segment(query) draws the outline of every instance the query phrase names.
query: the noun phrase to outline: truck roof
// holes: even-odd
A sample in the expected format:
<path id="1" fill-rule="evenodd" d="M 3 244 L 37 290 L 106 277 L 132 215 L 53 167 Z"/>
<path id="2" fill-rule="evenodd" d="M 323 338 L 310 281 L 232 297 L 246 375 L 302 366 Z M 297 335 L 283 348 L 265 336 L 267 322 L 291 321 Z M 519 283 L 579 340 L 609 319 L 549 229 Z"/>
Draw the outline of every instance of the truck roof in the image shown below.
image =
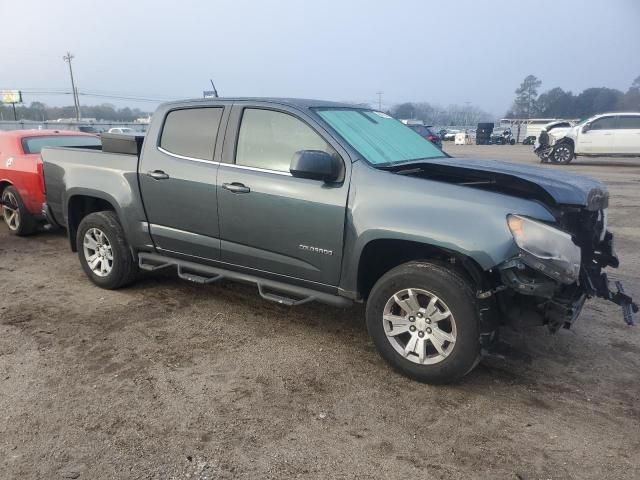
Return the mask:
<path id="1" fill-rule="evenodd" d="M 220 97 L 216 98 L 208 98 L 188 99 L 184 100 L 167 102 L 163 105 L 177 105 L 189 103 L 212 104 L 222 101 L 255 102 L 271 103 L 275 104 L 292 106 L 300 108 L 329 107 L 370 108 L 366 106 L 346 103 L 312 99 L 287 98 L 269 97 Z"/>

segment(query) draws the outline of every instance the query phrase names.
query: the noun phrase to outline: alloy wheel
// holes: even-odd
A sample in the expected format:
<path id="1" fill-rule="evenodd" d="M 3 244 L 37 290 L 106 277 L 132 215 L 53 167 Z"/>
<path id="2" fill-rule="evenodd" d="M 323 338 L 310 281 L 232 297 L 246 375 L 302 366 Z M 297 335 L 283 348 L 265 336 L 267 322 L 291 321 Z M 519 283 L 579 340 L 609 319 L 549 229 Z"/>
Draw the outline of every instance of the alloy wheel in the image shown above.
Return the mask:
<path id="1" fill-rule="evenodd" d="M 554 154 L 554 159 L 559 163 L 567 163 L 570 161 L 571 157 L 571 153 L 570 149 L 566 146 L 558 146 L 560 147 L 556 147 Z"/>
<path id="2" fill-rule="evenodd" d="M 18 202 L 14 194 L 10 192 L 5 192 L 3 196 L 4 201 L 2 207 L 2 211 L 4 220 L 8 227 L 12 231 L 17 231 L 20 227 L 20 215 Z"/>
<path id="3" fill-rule="evenodd" d="M 439 363 L 446 359 L 454 349 L 456 338 L 456 325 L 454 317 L 445 303 L 433 293 L 426 290 L 409 288 L 397 292 L 387 301 L 383 311 L 383 324 L 385 333 L 389 342 L 397 352 L 411 362 L 423 365 L 431 365 Z"/>
<path id="4" fill-rule="evenodd" d="M 89 228 L 84 236 L 83 243 L 83 250 L 85 258 L 89 267 L 94 274 L 100 277 L 104 277 L 110 274 L 113 268 L 113 250 L 108 238 L 99 228 Z"/>

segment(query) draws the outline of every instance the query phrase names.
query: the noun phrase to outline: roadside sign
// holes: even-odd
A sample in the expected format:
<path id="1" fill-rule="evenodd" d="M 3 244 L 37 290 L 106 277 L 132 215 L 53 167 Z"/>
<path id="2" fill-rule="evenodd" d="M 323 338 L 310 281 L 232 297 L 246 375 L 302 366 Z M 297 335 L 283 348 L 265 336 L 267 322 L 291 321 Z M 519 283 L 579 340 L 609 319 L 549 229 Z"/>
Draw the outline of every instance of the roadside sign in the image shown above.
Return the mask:
<path id="1" fill-rule="evenodd" d="M 203 91 L 203 97 L 206 98 L 217 98 L 217 93 L 215 90 L 211 90 L 209 91 Z"/>
<path id="2" fill-rule="evenodd" d="M 0 90 L 0 98 L 2 103 L 12 104 L 18 103 L 22 103 L 21 91 L 17 90 Z"/>

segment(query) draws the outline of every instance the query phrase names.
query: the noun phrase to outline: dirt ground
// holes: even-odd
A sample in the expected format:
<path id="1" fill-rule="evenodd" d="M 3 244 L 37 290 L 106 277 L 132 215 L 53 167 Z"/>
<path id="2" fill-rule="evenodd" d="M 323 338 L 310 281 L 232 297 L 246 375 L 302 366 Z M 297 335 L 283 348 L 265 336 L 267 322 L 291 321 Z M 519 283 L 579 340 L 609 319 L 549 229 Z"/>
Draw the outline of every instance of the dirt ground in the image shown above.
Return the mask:
<path id="1" fill-rule="evenodd" d="M 0 227 L 0 479 L 85 479 L 368 478 L 623 479 L 640 478 L 640 329 L 625 326 L 619 307 L 592 299 L 574 328 L 551 336 L 542 326 L 506 335 L 520 353 L 515 358 L 486 360 L 460 384 L 442 387 L 423 385 L 403 378 L 386 367 L 366 335 L 362 306 L 341 310 L 313 304 L 289 309 L 260 299 L 255 288 L 231 283 L 197 286 L 178 280 L 174 274 L 148 275 L 132 287 L 118 291 L 101 291 L 87 280 L 63 233 L 43 233 L 29 238 L 13 239 L 1 223 Z M 607 182 L 612 195 L 610 219 L 622 265 L 613 277 L 624 280 L 628 291 L 640 298 L 640 160 L 591 159 L 566 166 L 545 166 L 594 176 Z M 506 159 L 535 165 L 530 146 L 445 146 L 454 155 Z"/>

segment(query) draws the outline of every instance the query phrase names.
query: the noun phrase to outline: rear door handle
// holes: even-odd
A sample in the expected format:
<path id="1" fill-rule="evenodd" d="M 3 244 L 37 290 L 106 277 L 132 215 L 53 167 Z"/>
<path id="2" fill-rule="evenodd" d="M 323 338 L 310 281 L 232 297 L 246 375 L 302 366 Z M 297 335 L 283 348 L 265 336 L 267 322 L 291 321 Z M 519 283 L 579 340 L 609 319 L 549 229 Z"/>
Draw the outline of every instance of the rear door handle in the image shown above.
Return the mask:
<path id="1" fill-rule="evenodd" d="M 233 182 L 231 183 L 225 183 L 223 184 L 223 188 L 228 190 L 234 193 L 248 193 L 250 192 L 250 188 L 241 183 L 237 182 Z"/>
<path id="2" fill-rule="evenodd" d="M 169 179 L 170 177 L 168 174 L 161 170 L 153 170 L 153 171 L 146 172 L 148 176 L 156 180 L 160 180 Z"/>

